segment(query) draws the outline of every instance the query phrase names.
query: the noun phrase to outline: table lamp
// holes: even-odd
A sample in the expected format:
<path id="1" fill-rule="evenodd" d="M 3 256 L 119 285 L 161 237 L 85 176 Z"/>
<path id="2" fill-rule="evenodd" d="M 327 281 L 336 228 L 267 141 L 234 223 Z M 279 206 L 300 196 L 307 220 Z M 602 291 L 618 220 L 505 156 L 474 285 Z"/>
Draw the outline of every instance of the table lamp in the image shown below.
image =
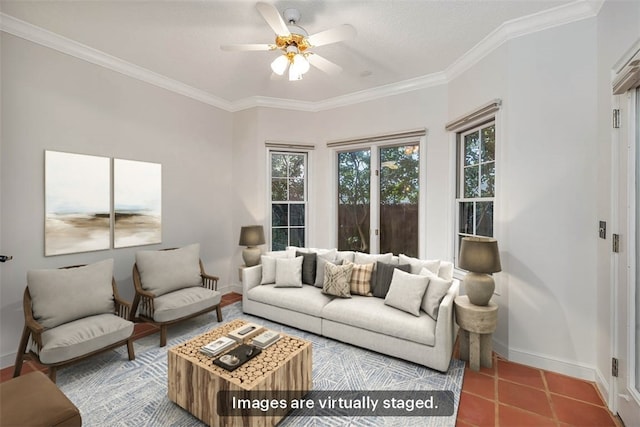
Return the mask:
<path id="1" fill-rule="evenodd" d="M 486 306 L 491 298 L 495 289 L 495 282 L 493 278 L 490 274 L 501 271 L 501 266 L 497 240 L 492 238 L 478 237 L 464 237 L 461 242 L 460 251 L 458 262 L 459 267 L 468 271 L 463 280 L 465 291 L 471 303 L 480 306 Z"/>
<path id="2" fill-rule="evenodd" d="M 265 242 L 263 227 L 260 225 L 252 225 L 250 226 L 242 226 L 240 235 L 239 244 L 241 246 L 246 246 L 242 253 L 242 255 L 244 262 L 247 267 L 253 266 L 259 264 L 260 260 L 261 252 L 260 248 L 255 247 L 266 243 Z"/>

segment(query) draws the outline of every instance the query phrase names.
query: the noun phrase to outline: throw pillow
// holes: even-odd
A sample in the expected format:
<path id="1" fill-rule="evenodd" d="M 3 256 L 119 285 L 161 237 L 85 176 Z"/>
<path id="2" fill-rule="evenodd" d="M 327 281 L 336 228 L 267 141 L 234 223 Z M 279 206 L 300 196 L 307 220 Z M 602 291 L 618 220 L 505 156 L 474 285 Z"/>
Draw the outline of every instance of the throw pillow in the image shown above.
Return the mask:
<path id="1" fill-rule="evenodd" d="M 362 264 L 375 263 L 378 261 L 383 262 L 388 264 L 392 262 L 393 255 L 392 253 L 380 254 L 369 254 L 360 252 L 356 252 L 354 258 L 354 264 Z"/>
<path id="2" fill-rule="evenodd" d="M 144 250 L 136 252 L 136 265 L 140 275 L 142 288 L 159 296 L 184 288 L 202 285 L 199 252 L 201 246 L 197 243 L 180 248 L 169 250 Z"/>
<path id="3" fill-rule="evenodd" d="M 449 290 L 453 280 L 445 280 L 424 267 L 419 274 L 429 278 L 429 283 L 421 304 L 422 310 L 435 320 L 437 320 L 440 303 Z"/>
<path id="4" fill-rule="evenodd" d="M 288 253 L 284 251 L 277 252 L 273 252 L 269 255 L 261 255 L 262 275 L 261 284 L 270 284 L 275 283 L 276 279 L 276 259 L 285 258 L 289 258 Z"/>
<path id="5" fill-rule="evenodd" d="M 324 281 L 322 291 L 323 293 L 344 298 L 351 298 L 350 289 L 350 282 L 353 266 L 353 264 L 337 265 L 326 261 L 325 268 Z"/>
<path id="6" fill-rule="evenodd" d="M 355 254 L 355 252 L 351 251 L 337 251 L 336 254 L 336 260 L 339 261 L 345 262 L 347 261 L 354 262 Z"/>
<path id="7" fill-rule="evenodd" d="M 410 257 L 400 253 L 399 258 L 399 264 L 411 264 L 411 274 L 419 274 L 422 268 L 426 268 L 435 274 L 438 274 L 439 267 L 441 262 L 440 260 L 423 260 L 416 258 Z"/>
<path id="8" fill-rule="evenodd" d="M 442 261 L 438 270 L 438 276 L 446 280 L 453 280 L 453 276 L 454 266 L 452 262 L 444 261 Z"/>
<path id="9" fill-rule="evenodd" d="M 371 278 L 375 263 L 363 264 L 356 264 L 350 263 L 353 265 L 350 282 L 350 290 L 351 294 L 366 296 L 372 296 L 371 289 Z"/>
<path id="10" fill-rule="evenodd" d="M 317 254 L 312 252 L 301 252 L 297 250 L 296 253 L 296 257 L 303 256 L 302 271 L 302 283 L 312 285 L 314 285 L 316 277 Z"/>
<path id="11" fill-rule="evenodd" d="M 336 261 L 335 254 L 333 253 L 328 253 L 326 254 L 318 254 L 316 260 L 317 261 L 316 268 L 316 276 L 314 284 L 315 287 L 323 288 L 324 280 L 324 275 L 325 265 L 328 261 L 337 265 L 341 265 L 343 261 Z"/>
<path id="12" fill-rule="evenodd" d="M 99 314 L 114 313 L 114 306 L 112 282 L 114 259 L 110 259 L 80 267 L 61 269 L 31 270 L 27 272 L 27 284 L 32 301 L 32 308 L 35 319 L 46 328 L 52 328 L 81 318 Z"/>
<path id="13" fill-rule="evenodd" d="M 429 277 L 411 274 L 395 268 L 389 290 L 385 299 L 385 304 L 399 309 L 418 317 L 420 316 L 420 307 L 429 282 Z"/>
<path id="14" fill-rule="evenodd" d="M 385 298 L 389 290 L 394 270 L 399 269 L 406 272 L 410 272 L 410 264 L 395 265 L 377 261 L 375 278 L 373 279 L 371 284 L 373 297 Z"/>
<path id="15" fill-rule="evenodd" d="M 276 258 L 276 272 L 275 287 L 302 287 L 302 274 L 303 256 L 299 256 L 293 259 L 289 258 Z"/>

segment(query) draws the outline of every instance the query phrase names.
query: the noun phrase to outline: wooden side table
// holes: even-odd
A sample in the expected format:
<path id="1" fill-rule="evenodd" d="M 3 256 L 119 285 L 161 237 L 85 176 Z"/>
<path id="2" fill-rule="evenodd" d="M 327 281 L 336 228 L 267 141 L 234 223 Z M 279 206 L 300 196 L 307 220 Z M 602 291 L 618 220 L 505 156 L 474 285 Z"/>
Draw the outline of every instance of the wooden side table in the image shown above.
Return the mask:
<path id="1" fill-rule="evenodd" d="M 466 295 L 455 297 L 455 306 L 456 322 L 461 327 L 460 354 L 461 360 L 468 360 L 472 370 L 479 371 L 480 366 L 492 368 L 492 334 L 495 330 L 497 323 L 497 319 L 498 305 L 490 301 L 487 306 L 478 306 L 471 303 Z"/>

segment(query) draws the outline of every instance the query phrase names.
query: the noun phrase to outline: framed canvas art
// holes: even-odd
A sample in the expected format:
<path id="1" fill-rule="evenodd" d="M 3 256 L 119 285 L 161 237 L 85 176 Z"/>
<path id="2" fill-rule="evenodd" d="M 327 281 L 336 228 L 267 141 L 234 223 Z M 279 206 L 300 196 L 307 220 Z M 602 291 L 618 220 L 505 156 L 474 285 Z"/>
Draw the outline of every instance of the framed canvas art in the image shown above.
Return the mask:
<path id="1" fill-rule="evenodd" d="M 161 189 L 162 185 L 161 172 L 161 164 L 138 161 L 114 159 L 114 248 L 118 248 L 161 243 Z"/>
<path id="2" fill-rule="evenodd" d="M 111 235 L 110 158 L 45 150 L 45 256 L 110 249 Z"/>

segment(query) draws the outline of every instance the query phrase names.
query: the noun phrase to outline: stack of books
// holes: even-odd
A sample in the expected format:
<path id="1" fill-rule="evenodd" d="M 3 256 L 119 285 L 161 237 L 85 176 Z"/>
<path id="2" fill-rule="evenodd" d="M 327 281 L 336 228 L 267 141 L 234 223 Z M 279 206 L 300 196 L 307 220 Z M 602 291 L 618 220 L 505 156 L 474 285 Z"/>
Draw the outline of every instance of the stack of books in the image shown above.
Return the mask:
<path id="1" fill-rule="evenodd" d="M 254 337 L 253 336 L 252 344 L 259 348 L 264 349 L 268 347 L 280 339 L 280 334 L 271 330 L 267 330 Z"/>
<path id="2" fill-rule="evenodd" d="M 226 337 L 220 337 L 214 341 L 202 347 L 201 347 L 200 351 L 205 354 L 209 356 L 216 356 L 231 347 L 236 344 L 236 341 L 230 338 Z"/>
<path id="3" fill-rule="evenodd" d="M 238 342 L 245 342 L 250 338 L 256 335 L 265 328 L 254 323 L 248 323 L 228 333 L 227 336 L 233 339 Z"/>

